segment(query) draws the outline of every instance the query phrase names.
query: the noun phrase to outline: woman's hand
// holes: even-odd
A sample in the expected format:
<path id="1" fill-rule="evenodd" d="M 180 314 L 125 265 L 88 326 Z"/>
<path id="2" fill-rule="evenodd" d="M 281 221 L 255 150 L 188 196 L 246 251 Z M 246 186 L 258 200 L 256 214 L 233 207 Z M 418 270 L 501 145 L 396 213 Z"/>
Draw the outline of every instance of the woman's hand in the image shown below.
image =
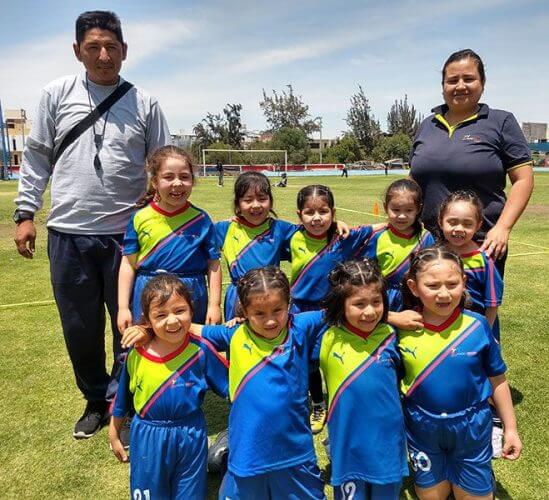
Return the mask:
<path id="1" fill-rule="evenodd" d="M 485 240 L 479 250 L 486 252 L 486 254 L 494 260 L 501 258 L 506 253 L 510 232 L 510 230 L 505 228 L 500 227 L 496 224 L 486 235 Z"/>
<path id="2" fill-rule="evenodd" d="M 128 328 L 123 332 L 121 342 L 121 346 L 125 349 L 132 347 L 138 347 L 143 346 L 147 344 L 151 341 L 152 337 L 149 332 L 144 326 L 137 325 Z"/>

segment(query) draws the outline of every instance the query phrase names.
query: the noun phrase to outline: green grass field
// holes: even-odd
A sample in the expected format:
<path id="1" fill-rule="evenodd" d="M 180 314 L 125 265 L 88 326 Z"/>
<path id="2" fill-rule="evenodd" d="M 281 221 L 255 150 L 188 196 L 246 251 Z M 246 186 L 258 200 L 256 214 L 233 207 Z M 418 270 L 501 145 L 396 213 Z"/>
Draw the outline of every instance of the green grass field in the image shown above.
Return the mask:
<path id="1" fill-rule="evenodd" d="M 16 182 L 0 182 L 0 255 L 2 283 L 0 295 L 0 322 L 5 340 L 0 371 L 2 402 L 0 409 L 0 498 L 128 498 L 128 467 L 118 463 L 109 451 L 106 429 L 90 440 L 76 442 L 72 437 L 73 423 L 80 417 L 84 403 L 75 385 L 50 287 L 46 247 L 45 210 L 39 214 L 36 255 L 32 262 L 19 257 L 13 243 L 13 225 L 11 221 Z M 502 342 L 524 449 L 522 457 L 515 463 L 495 461 L 494 466 L 498 484 L 498 498 L 541 499 L 549 495 L 548 467 L 549 453 L 546 408 L 549 401 L 546 371 L 548 367 L 547 312 L 549 273 L 549 174 L 537 174 L 535 192 L 528 208 L 512 234 L 506 278 L 505 300 L 501 310 Z M 290 178 L 289 188 L 275 190 L 275 209 L 281 218 L 295 222 L 295 199 L 298 189 L 309 183 L 326 183 L 334 189 L 339 218 L 353 225 L 382 220 L 370 214 L 391 177 L 309 178 Z M 213 178 L 198 181 L 192 196 L 193 203 L 206 209 L 215 221 L 231 216 L 232 179 L 228 179 L 224 188 L 217 187 Z M 211 437 L 224 428 L 227 412 L 226 404 L 214 396 L 208 397 L 205 409 Z M 315 439 L 321 469 L 326 469 L 327 460 L 320 443 L 325 431 Z M 219 477 L 210 476 L 209 498 L 216 498 Z M 407 482 L 402 498 L 411 498 L 411 488 Z"/>

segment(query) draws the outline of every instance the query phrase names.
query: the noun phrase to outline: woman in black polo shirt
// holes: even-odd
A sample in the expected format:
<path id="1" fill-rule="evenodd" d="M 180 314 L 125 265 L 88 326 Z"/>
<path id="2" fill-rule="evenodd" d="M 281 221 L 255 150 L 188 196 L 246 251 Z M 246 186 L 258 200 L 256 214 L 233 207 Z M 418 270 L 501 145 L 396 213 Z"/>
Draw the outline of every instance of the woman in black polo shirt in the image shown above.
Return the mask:
<path id="1" fill-rule="evenodd" d="M 502 275 L 510 232 L 525 208 L 533 189 L 533 173 L 529 147 L 514 116 L 508 112 L 489 108 L 486 104 L 479 103 L 485 84 L 484 66 L 479 56 L 471 50 L 467 49 L 452 54 L 445 63 L 442 72 L 442 82 L 445 104 L 432 109 L 433 113 L 421 123 L 414 141 L 411 157 L 411 176 L 422 188 L 424 197 L 423 220 L 427 228 L 432 232 L 437 229 L 437 217 L 441 202 L 453 191 L 465 189 L 474 190 L 484 203 L 484 222 L 478 236 L 486 253 L 498 260 L 497 265 Z M 512 185 L 507 199 L 504 192 L 507 175 Z"/>

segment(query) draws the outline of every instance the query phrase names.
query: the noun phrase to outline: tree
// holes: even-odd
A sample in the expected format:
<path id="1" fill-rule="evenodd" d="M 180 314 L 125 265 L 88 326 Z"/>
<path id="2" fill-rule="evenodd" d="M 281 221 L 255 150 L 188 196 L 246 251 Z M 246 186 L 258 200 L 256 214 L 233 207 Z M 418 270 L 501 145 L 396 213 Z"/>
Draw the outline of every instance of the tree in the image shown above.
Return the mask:
<path id="1" fill-rule="evenodd" d="M 359 92 L 351 96 L 351 106 L 347 113 L 346 121 L 352 132 L 367 155 L 371 152 L 381 135 L 381 131 L 379 123 L 372 114 L 369 101 L 364 92 L 363 88 L 359 84 Z"/>
<path id="2" fill-rule="evenodd" d="M 373 158 L 377 161 L 385 161 L 394 158 L 403 158 L 404 161 L 409 161 L 410 154 L 412 143 L 412 141 L 408 135 L 403 133 L 398 133 L 389 137 L 383 137 L 372 151 Z"/>
<path id="3" fill-rule="evenodd" d="M 230 148 L 239 149 L 241 148 L 244 135 L 240 115 L 242 108 L 242 104 L 232 104 L 228 103 L 223 110 L 223 116 L 220 114 L 213 114 L 208 112 L 205 118 L 193 128 L 198 146 L 205 149 L 215 142 L 222 142 L 228 144 Z"/>
<path id="4" fill-rule="evenodd" d="M 283 90 L 280 94 L 275 90 L 272 91 L 273 95 L 269 97 L 263 88 L 263 99 L 259 104 L 265 116 L 271 131 L 277 131 L 283 128 L 288 128 L 299 129 L 308 134 L 319 130 L 319 125 L 313 120 L 309 119 L 309 107 L 304 103 L 301 95 L 294 94 L 292 85 L 287 85 L 288 91 Z"/>
<path id="5" fill-rule="evenodd" d="M 345 134 L 336 144 L 323 151 L 323 158 L 326 163 L 348 163 L 358 161 L 361 157 L 360 146 L 356 138 L 353 134 Z"/>
<path id="6" fill-rule="evenodd" d="M 272 142 L 273 149 L 285 149 L 288 153 L 288 161 L 294 164 L 303 164 L 307 159 L 310 149 L 307 136 L 305 132 L 298 128 L 284 127 L 275 132 Z"/>
<path id="7" fill-rule="evenodd" d="M 404 133 L 413 140 L 422 118 L 413 105 L 410 107 L 407 100 L 407 96 L 406 94 L 403 102 L 402 98 L 400 101 L 395 100 L 387 117 L 388 129 L 390 134 Z"/>

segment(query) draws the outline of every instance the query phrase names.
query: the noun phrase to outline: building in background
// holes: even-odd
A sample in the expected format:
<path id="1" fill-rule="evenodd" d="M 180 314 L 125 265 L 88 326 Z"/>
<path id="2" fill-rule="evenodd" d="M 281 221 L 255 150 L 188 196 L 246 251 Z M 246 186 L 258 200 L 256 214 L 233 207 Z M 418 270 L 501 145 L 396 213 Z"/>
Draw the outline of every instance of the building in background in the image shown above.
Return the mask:
<path id="1" fill-rule="evenodd" d="M 10 155 L 10 166 L 16 168 L 20 167 L 21 162 L 26 139 L 29 136 L 32 123 L 27 117 L 25 109 L 6 109 L 4 113 L 5 125 L 7 136 L 8 148 Z"/>
<path id="2" fill-rule="evenodd" d="M 548 134 L 548 123 L 522 122 L 521 127 L 524 134 L 528 143 L 540 142 L 544 142 L 549 139 Z"/>

